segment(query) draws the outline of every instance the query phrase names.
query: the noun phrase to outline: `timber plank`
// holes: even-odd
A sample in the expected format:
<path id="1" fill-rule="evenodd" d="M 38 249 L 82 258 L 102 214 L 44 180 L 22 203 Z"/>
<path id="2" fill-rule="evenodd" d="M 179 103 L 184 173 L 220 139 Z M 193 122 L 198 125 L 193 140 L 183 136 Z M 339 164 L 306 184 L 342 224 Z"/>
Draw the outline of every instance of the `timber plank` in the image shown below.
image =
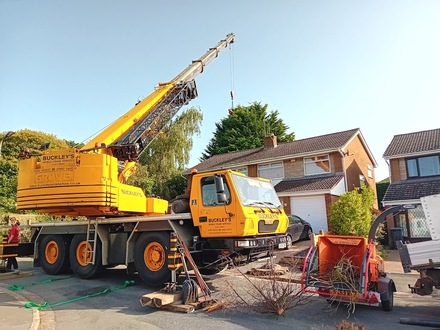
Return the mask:
<path id="1" fill-rule="evenodd" d="M 4 280 L 23 277 L 32 276 L 32 271 L 26 271 L 14 270 L 16 271 L 11 271 L 0 273 L 0 280 Z"/>

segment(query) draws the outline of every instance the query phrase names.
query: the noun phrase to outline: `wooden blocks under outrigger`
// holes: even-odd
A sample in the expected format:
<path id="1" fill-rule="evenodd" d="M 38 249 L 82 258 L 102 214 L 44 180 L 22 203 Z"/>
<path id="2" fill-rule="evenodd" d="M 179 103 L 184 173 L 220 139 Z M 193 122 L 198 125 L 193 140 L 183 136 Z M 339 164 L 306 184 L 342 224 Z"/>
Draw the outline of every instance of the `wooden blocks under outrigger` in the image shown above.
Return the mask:
<path id="1" fill-rule="evenodd" d="M 171 311 L 178 312 L 192 313 L 197 310 L 207 307 L 215 302 L 211 297 L 200 297 L 194 302 L 184 304 L 182 298 L 182 292 L 171 293 L 164 291 L 158 291 L 152 293 L 143 295 L 140 300 L 141 305 L 144 307 L 149 307 L 158 308 Z"/>
<path id="2" fill-rule="evenodd" d="M 204 280 L 196 265 L 186 244 L 178 237 L 177 233 L 171 233 L 170 238 L 170 253 L 168 257 L 168 265 L 171 272 L 171 282 L 167 283 L 166 287 L 159 291 L 143 295 L 140 300 L 141 305 L 165 309 L 172 311 L 191 313 L 199 309 L 207 307 L 215 302 L 211 297 L 211 292 L 208 286 Z M 186 278 L 181 285 L 177 285 L 177 269 L 183 269 Z M 189 274 L 189 268 L 187 265 L 187 260 L 190 265 L 196 279 L 191 278 Z"/>

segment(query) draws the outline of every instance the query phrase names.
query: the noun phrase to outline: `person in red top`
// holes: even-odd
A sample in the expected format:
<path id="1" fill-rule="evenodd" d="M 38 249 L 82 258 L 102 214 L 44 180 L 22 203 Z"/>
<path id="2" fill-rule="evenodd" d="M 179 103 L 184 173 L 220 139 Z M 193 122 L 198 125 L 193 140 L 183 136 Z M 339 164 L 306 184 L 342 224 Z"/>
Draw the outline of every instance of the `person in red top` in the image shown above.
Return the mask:
<path id="1" fill-rule="evenodd" d="M 15 217 L 11 217 L 10 219 L 10 223 L 11 227 L 8 233 L 8 244 L 19 243 L 20 231 L 20 229 L 17 223 L 17 221 Z M 13 269 L 18 269 L 18 265 L 17 261 L 15 257 L 8 257 L 7 264 L 7 268 L 10 269 L 15 268 Z"/>

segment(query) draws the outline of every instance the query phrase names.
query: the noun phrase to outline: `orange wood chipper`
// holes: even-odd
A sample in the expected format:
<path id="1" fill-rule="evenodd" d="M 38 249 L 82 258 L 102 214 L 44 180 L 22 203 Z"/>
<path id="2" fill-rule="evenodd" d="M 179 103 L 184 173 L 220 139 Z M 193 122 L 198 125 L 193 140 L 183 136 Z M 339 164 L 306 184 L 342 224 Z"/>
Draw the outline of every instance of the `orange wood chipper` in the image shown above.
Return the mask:
<path id="1" fill-rule="evenodd" d="M 302 291 L 325 297 L 329 303 L 335 301 L 356 304 L 362 304 L 374 306 L 381 306 L 384 311 L 391 311 L 393 307 L 393 294 L 396 290 L 393 280 L 388 278 L 384 270 L 384 263 L 382 258 L 376 254 L 376 247 L 373 241 L 368 241 L 366 237 L 352 236 L 326 235 L 314 235 L 312 245 L 308 252 L 304 263 L 302 277 Z"/>

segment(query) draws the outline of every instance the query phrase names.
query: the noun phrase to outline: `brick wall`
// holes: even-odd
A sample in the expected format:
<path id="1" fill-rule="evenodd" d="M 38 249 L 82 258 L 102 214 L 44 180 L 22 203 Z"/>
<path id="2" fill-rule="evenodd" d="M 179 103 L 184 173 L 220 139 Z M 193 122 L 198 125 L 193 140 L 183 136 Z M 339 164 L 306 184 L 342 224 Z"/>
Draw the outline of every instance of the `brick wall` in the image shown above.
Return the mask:
<path id="1" fill-rule="evenodd" d="M 304 165 L 303 158 L 297 158 L 290 160 L 286 160 L 283 162 L 284 170 L 284 174 L 286 178 L 303 177 L 304 175 Z"/>
<path id="2" fill-rule="evenodd" d="M 372 188 L 376 196 L 376 201 L 374 207 L 378 209 L 376 186 L 375 178 L 374 174 L 374 170 L 371 178 L 369 177 L 368 172 L 368 164 L 373 168 L 373 160 L 369 156 L 359 136 L 356 136 L 348 145 L 346 148 L 347 155 L 346 153 L 345 159 L 347 178 L 347 187 L 350 192 L 355 187 L 360 187 L 360 179 L 359 175 L 362 174 L 365 179 L 366 183 Z"/>
<path id="3" fill-rule="evenodd" d="M 406 179 L 406 172 L 405 163 L 403 159 L 392 159 L 388 162 L 390 162 L 391 182 L 394 182 Z"/>

